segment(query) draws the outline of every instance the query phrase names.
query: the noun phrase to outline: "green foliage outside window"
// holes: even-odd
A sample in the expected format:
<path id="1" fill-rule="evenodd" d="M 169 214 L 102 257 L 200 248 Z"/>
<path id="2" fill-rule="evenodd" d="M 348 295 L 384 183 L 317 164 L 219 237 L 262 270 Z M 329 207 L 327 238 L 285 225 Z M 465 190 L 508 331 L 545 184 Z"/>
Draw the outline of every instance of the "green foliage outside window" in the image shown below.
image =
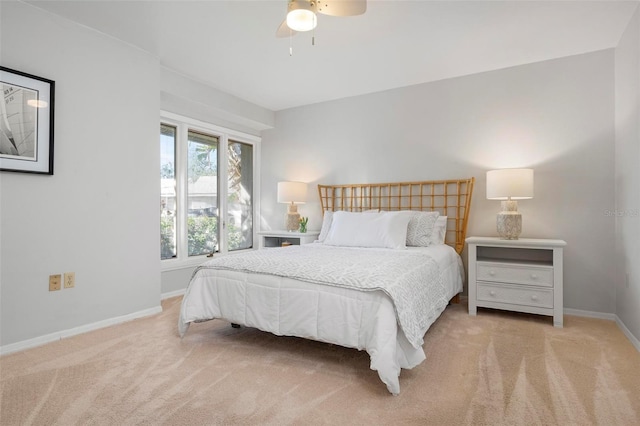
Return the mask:
<path id="1" fill-rule="evenodd" d="M 218 222 L 217 217 L 199 216 L 187 218 L 188 233 L 188 256 L 208 254 L 219 250 L 217 238 L 217 232 Z M 228 246 L 230 250 L 237 249 L 240 245 L 242 235 L 233 224 L 228 224 Z"/>
<path id="2" fill-rule="evenodd" d="M 161 259 L 168 259 L 176 256 L 175 242 L 174 237 L 175 233 L 174 228 L 174 218 L 172 217 L 161 216 Z"/>
<path id="3" fill-rule="evenodd" d="M 188 256 L 208 254 L 214 252 L 217 248 L 218 244 L 217 237 L 217 217 L 199 216 L 194 217 L 188 217 L 187 221 L 188 233 L 187 231 L 188 241 Z"/>

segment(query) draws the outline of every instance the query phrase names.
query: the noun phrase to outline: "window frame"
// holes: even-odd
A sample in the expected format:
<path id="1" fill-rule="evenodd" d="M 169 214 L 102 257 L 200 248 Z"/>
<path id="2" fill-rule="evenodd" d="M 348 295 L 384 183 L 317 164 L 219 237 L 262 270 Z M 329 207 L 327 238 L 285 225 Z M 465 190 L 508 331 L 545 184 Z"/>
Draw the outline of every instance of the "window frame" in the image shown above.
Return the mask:
<path id="1" fill-rule="evenodd" d="M 159 124 L 166 124 L 176 128 L 176 162 L 175 166 L 177 219 L 176 228 L 176 241 L 177 257 L 168 259 L 160 259 L 162 271 L 174 270 L 199 265 L 207 259 L 207 255 L 188 256 L 187 241 L 187 219 L 188 215 L 187 206 L 188 170 L 187 166 L 188 156 L 188 131 L 193 131 L 208 134 L 219 138 L 218 157 L 218 200 L 219 218 L 224 218 L 219 226 L 219 252 L 215 253 L 216 257 L 258 249 L 258 241 L 257 226 L 260 222 L 260 149 L 261 137 L 234 130 L 166 111 L 161 111 Z M 229 251 L 226 227 L 228 185 L 228 150 L 230 141 L 250 144 L 253 148 L 253 230 L 253 248 Z"/>

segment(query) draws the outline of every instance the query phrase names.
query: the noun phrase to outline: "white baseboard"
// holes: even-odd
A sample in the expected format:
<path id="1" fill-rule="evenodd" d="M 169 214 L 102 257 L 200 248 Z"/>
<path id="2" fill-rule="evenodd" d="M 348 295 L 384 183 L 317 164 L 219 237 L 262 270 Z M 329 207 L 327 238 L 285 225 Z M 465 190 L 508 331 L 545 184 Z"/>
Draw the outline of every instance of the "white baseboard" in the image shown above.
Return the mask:
<path id="1" fill-rule="evenodd" d="M 616 315 L 612 313 L 606 313 L 590 311 L 564 308 L 563 312 L 567 315 L 573 315 L 577 316 L 609 320 L 614 321 L 616 320 Z"/>
<path id="2" fill-rule="evenodd" d="M 161 300 L 163 300 L 174 297 L 181 296 L 185 294 L 186 289 L 180 289 L 182 290 L 178 290 L 161 294 Z"/>
<path id="3" fill-rule="evenodd" d="M 637 350 L 640 352 L 640 340 L 634 336 L 626 326 L 620 319 L 616 314 L 616 316 L 615 321 L 618 326 L 623 332 Z"/>
<path id="4" fill-rule="evenodd" d="M 162 306 L 156 307 L 109 319 L 53 333 L 38 337 L 7 345 L 0 346 L 0 355 L 12 353 L 39 346 L 59 340 L 91 331 L 126 322 L 136 319 L 153 315 L 162 312 Z"/>

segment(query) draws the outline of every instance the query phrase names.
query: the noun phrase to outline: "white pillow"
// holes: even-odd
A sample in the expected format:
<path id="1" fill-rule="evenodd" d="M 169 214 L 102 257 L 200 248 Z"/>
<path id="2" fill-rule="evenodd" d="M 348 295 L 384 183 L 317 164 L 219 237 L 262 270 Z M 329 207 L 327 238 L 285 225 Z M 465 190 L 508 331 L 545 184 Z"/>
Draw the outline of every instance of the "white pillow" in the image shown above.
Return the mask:
<path id="1" fill-rule="evenodd" d="M 321 231 L 318 237 L 318 241 L 322 243 L 326 238 L 330 230 L 333 217 L 334 211 L 325 211 L 323 218 L 323 222 L 321 227 Z M 362 213 L 378 213 L 380 210 L 373 209 L 371 210 L 366 210 Z"/>
<path id="2" fill-rule="evenodd" d="M 439 216 L 439 212 L 412 212 L 412 219 L 409 221 L 406 242 L 406 246 L 411 246 L 426 247 L 430 245 L 433 231 L 435 223 Z"/>
<path id="3" fill-rule="evenodd" d="M 406 248 L 406 236 L 408 223 L 412 216 L 406 212 L 360 213 L 339 211 L 334 213 L 330 231 L 324 242 L 328 245 L 354 247 L 373 247 L 402 249 Z"/>
<path id="4" fill-rule="evenodd" d="M 430 245 L 440 245 L 445 243 L 447 223 L 447 216 L 439 216 L 436 221 L 434 225 L 433 231 L 431 235 L 431 240 Z"/>
<path id="5" fill-rule="evenodd" d="M 321 231 L 318 237 L 318 241 L 320 242 L 324 242 L 330 230 L 332 222 L 334 212 L 332 211 L 325 211 L 324 213 L 323 220 L 321 228 Z"/>

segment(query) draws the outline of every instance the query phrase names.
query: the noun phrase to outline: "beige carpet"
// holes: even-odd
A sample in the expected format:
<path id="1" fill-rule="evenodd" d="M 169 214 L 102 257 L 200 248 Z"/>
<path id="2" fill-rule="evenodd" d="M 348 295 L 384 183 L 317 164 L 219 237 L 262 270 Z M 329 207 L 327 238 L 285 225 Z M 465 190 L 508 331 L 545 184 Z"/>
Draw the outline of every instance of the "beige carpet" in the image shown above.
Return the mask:
<path id="1" fill-rule="evenodd" d="M 427 360 L 415 369 L 401 372 L 401 395 L 392 397 L 373 371 L 369 370 L 367 353 L 295 338 L 278 337 L 252 329 L 234 329 L 221 320 L 192 325 L 183 341 L 176 334 L 180 297 L 163 302 L 164 313 L 71 338 L 0 358 L 0 425 L 106 425 L 313 424 L 530 425 L 640 425 L 640 355 L 612 321 L 565 316 L 565 329 L 552 328 L 550 318 L 481 310 L 478 317 L 468 317 L 465 305 L 450 306 L 425 336 Z"/>

